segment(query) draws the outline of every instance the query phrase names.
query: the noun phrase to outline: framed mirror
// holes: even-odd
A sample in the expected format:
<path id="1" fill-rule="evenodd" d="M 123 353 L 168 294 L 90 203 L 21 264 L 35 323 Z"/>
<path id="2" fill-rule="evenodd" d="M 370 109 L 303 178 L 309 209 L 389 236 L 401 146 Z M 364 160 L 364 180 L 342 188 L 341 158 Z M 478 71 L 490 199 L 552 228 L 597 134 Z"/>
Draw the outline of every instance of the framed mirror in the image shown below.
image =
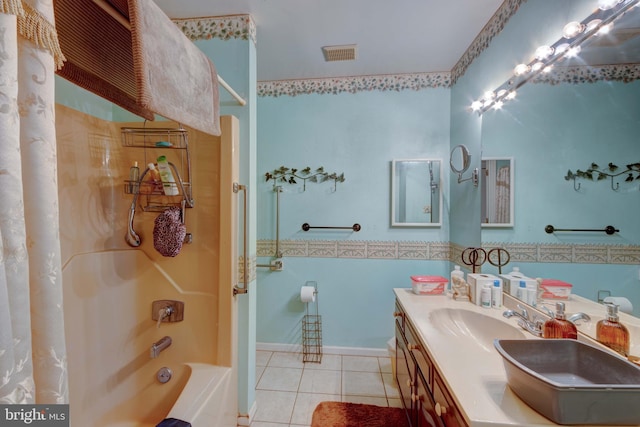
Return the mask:
<path id="1" fill-rule="evenodd" d="M 513 227 L 514 223 L 514 158 L 482 158 L 482 169 L 481 192 L 481 209 L 482 227 Z"/>
<path id="2" fill-rule="evenodd" d="M 441 161 L 434 159 L 400 159 L 392 161 L 391 176 L 391 227 L 433 227 L 441 225 L 442 207 Z"/>

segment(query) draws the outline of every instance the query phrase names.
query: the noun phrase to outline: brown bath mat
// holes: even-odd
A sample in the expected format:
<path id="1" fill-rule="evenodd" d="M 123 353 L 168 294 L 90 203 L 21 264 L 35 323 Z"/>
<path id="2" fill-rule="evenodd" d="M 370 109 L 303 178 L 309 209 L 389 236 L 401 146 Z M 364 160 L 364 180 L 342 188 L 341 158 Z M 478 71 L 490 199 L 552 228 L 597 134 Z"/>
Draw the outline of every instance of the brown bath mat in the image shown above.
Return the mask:
<path id="1" fill-rule="evenodd" d="M 386 407 L 354 403 L 326 401 L 319 404 L 315 409 L 313 414 L 311 427 L 408 427 L 407 418 L 404 409 L 400 408 Z"/>

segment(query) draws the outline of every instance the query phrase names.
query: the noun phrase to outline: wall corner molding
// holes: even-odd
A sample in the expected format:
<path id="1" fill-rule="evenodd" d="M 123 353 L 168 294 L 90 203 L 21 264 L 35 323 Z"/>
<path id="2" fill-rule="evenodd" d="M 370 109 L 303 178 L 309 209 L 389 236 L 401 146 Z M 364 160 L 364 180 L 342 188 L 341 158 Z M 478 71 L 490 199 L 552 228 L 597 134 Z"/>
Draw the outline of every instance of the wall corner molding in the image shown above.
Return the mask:
<path id="1" fill-rule="evenodd" d="M 255 44 L 257 43 L 257 32 L 255 23 L 251 15 L 245 14 L 233 15 L 214 17 L 175 19 L 172 20 L 189 39 L 193 41 L 198 40 L 206 40 L 214 38 L 225 40 L 235 39 L 250 40 Z"/>
<path id="2" fill-rule="evenodd" d="M 333 94 L 366 92 L 373 91 L 390 91 L 419 90 L 431 88 L 449 88 L 451 84 L 451 72 L 431 72 L 429 73 L 416 73 L 360 76 L 334 77 L 324 78 L 263 81 L 258 81 L 257 94 L 261 97 L 267 97 L 292 96 L 312 94 Z"/>

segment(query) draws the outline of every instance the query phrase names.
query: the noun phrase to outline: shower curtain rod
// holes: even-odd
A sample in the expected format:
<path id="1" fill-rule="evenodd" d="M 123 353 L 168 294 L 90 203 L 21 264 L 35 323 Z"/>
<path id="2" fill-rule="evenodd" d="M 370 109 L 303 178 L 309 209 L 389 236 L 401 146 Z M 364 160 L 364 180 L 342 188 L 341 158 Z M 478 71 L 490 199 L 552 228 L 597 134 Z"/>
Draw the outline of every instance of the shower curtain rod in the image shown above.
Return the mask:
<path id="1" fill-rule="evenodd" d="M 130 22 L 123 16 L 110 4 L 105 0 L 93 0 L 94 3 L 115 19 L 127 29 L 131 30 Z M 246 100 L 244 99 L 218 74 L 217 77 L 218 83 L 242 106 L 246 105 Z"/>

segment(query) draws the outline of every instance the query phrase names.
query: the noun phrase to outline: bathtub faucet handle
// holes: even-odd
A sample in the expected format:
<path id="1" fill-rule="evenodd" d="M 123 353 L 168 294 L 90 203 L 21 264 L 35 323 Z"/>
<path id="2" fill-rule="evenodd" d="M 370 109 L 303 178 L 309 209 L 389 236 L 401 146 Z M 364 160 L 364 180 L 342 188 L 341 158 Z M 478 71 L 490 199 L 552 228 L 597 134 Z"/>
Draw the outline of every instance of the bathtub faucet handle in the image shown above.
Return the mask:
<path id="1" fill-rule="evenodd" d="M 160 325 L 163 320 L 163 319 L 168 318 L 173 314 L 174 310 L 172 306 L 166 306 L 162 308 L 158 311 L 157 329 L 158 328 L 160 328 Z"/>

